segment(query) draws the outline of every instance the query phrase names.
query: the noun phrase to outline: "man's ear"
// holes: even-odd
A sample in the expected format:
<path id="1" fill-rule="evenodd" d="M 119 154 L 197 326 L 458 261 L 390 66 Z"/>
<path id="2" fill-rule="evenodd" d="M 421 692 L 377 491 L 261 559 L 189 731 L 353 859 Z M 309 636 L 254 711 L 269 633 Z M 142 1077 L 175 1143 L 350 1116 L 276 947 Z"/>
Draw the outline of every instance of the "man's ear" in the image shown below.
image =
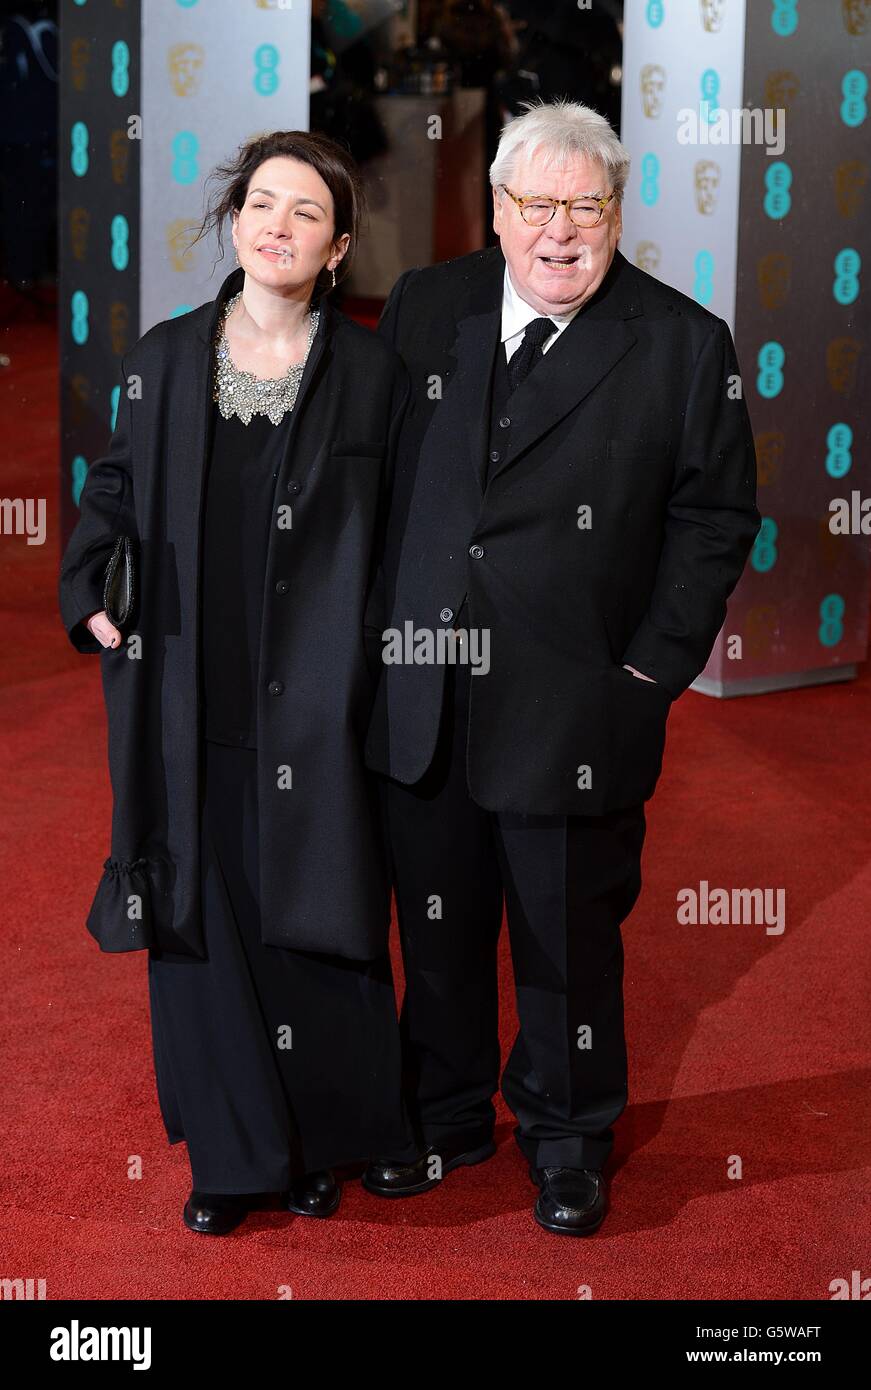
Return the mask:
<path id="1" fill-rule="evenodd" d="M 501 231 L 502 219 L 502 198 L 499 190 L 495 186 L 492 189 L 494 211 L 493 212 L 493 229 L 498 235 Z"/>

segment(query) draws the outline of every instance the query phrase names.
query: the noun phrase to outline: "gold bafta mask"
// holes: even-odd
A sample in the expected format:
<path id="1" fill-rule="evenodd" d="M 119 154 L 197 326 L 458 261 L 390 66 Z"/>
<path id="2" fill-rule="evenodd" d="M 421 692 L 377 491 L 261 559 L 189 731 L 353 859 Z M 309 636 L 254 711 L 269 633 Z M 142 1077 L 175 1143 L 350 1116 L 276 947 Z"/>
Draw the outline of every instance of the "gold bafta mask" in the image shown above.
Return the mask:
<path id="1" fill-rule="evenodd" d="M 129 165 L 130 143 L 125 129 L 116 128 L 110 132 L 110 162 L 112 179 L 115 184 L 121 186 L 126 185 Z"/>
<path id="2" fill-rule="evenodd" d="M 778 631 L 777 608 L 772 604 L 752 606 L 748 611 L 745 622 L 745 635 L 747 654 L 758 657 L 770 652 Z"/>
<path id="3" fill-rule="evenodd" d="M 867 33 L 871 27 L 871 0 L 842 0 L 842 16 L 845 28 L 851 36 L 861 36 Z"/>
<path id="4" fill-rule="evenodd" d="M 650 274 L 656 275 L 661 262 L 661 248 L 655 243 L 651 241 L 644 241 L 637 244 L 635 262 L 638 267 Z"/>
<path id="5" fill-rule="evenodd" d="M 818 547 L 821 558 L 829 571 L 837 569 L 844 556 L 843 539 L 840 535 L 833 534 L 830 529 L 831 514 L 827 511 L 818 520 Z"/>
<path id="6" fill-rule="evenodd" d="M 190 223 L 183 219 L 175 219 L 166 226 L 165 232 L 167 248 L 173 270 L 177 272 L 187 272 L 194 269 L 194 263 L 191 251 L 192 228 Z"/>
<path id="7" fill-rule="evenodd" d="M 765 83 L 765 108 L 773 111 L 773 131 L 776 139 L 780 133 L 778 112 L 782 108 L 788 117 L 791 105 L 797 98 L 800 88 L 799 78 L 790 70 L 779 70 L 770 73 Z"/>
<path id="8" fill-rule="evenodd" d="M 707 32 L 715 33 L 721 30 L 724 18 L 725 0 L 700 0 L 701 20 L 703 28 Z"/>
<path id="9" fill-rule="evenodd" d="M 828 380 L 831 388 L 840 394 L 850 396 L 855 386 L 859 354 L 862 346 L 858 340 L 846 338 L 840 338 L 829 341 L 826 351 L 826 367 Z"/>
<path id="10" fill-rule="evenodd" d="M 791 282 L 791 257 L 785 252 L 773 252 L 760 259 L 757 266 L 757 280 L 762 306 L 766 309 L 779 309 L 788 298 Z"/>
<path id="11" fill-rule="evenodd" d="M 90 391 L 90 381 L 85 373 L 77 373 L 70 378 L 69 387 L 70 421 L 72 426 L 76 428 L 83 428 L 87 422 Z"/>
<path id="12" fill-rule="evenodd" d="M 174 45 L 168 50 L 167 59 L 170 80 L 174 93 L 182 98 L 194 95 L 199 88 L 200 74 L 204 60 L 204 47 L 196 43 L 186 42 Z"/>
<path id="13" fill-rule="evenodd" d="M 646 118 L 658 118 L 662 113 L 664 102 L 664 92 L 666 77 L 665 69 L 661 65 L 655 64 L 647 64 L 641 69 L 640 82 L 643 112 Z"/>
<path id="14" fill-rule="evenodd" d="M 83 92 L 87 90 L 88 82 L 88 68 L 90 60 L 90 44 L 88 38 L 78 37 L 72 40 L 70 51 L 70 60 L 71 80 L 73 88 L 76 92 Z"/>
<path id="15" fill-rule="evenodd" d="M 699 212 L 706 215 L 712 214 L 715 210 L 721 174 L 719 165 L 711 160 L 701 160 L 696 163 L 694 169 L 694 180 L 696 203 Z"/>
<path id="16" fill-rule="evenodd" d="M 868 180 L 868 166 L 859 160 L 849 160 L 837 165 L 834 172 L 835 198 L 839 214 L 844 217 L 853 217 L 859 209 L 864 188 Z"/>
<path id="17" fill-rule="evenodd" d="M 784 455 L 785 439 L 782 431 L 767 431 L 754 437 L 754 442 L 757 460 L 757 480 L 759 487 L 766 487 L 776 482 L 780 475 Z"/>
<path id="18" fill-rule="evenodd" d="M 73 257 L 78 261 L 82 261 L 86 258 L 91 215 L 88 209 L 82 205 L 70 209 L 69 220 L 69 234 Z"/>
<path id="19" fill-rule="evenodd" d="M 113 351 L 120 356 L 127 351 L 129 344 L 128 338 L 129 320 L 129 305 L 124 301 L 115 300 L 109 305 L 109 328 Z"/>

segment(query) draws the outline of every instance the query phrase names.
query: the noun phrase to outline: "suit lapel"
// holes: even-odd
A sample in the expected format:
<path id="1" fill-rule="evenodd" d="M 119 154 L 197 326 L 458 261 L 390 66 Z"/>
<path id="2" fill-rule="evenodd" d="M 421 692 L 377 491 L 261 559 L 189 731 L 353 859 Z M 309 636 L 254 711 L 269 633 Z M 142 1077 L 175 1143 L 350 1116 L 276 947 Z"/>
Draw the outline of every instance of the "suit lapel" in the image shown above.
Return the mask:
<path id="1" fill-rule="evenodd" d="M 638 340 L 627 320 L 642 313 L 640 298 L 636 291 L 633 268 L 617 250 L 608 272 L 596 293 L 580 311 L 513 395 L 511 409 L 513 420 L 509 448 L 500 464 L 490 466 L 488 485 L 507 470 L 531 447 L 551 430 L 601 383 Z"/>

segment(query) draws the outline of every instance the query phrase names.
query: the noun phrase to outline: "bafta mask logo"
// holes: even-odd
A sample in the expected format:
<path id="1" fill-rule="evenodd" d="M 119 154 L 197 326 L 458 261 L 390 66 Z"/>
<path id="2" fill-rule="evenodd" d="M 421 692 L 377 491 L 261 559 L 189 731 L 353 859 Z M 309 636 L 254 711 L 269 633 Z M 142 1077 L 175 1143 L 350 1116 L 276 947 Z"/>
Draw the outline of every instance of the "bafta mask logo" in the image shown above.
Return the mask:
<path id="1" fill-rule="evenodd" d="M 73 89 L 80 93 L 86 91 L 88 86 L 88 70 L 90 59 L 90 44 L 88 38 L 78 37 L 73 39 L 70 50 L 70 63 L 71 81 Z"/>
<path id="2" fill-rule="evenodd" d="M 748 612 L 745 622 L 746 654 L 758 657 L 770 652 L 778 632 L 777 608 L 771 604 L 753 606 Z"/>
<path id="3" fill-rule="evenodd" d="M 839 394 L 846 396 L 851 395 L 855 387 L 857 375 L 858 361 L 862 346 L 858 340 L 847 338 L 830 340 L 826 350 L 826 363 L 827 377 L 831 388 Z"/>
<path id="4" fill-rule="evenodd" d="M 844 25 L 848 33 L 853 36 L 863 36 L 871 30 L 871 0 L 842 0 L 842 16 Z"/>
<path id="5" fill-rule="evenodd" d="M 701 21 L 704 31 L 714 33 L 721 31 L 725 13 L 725 0 L 700 0 Z"/>
<path id="6" fill-rule="evenodd" d="M 697 210 L 704 215 L 712 215 L 716 209 L 717 198 L 721 175 L 720 167 L 716 162 L 709 160 L 703 160 L 696 163 L 694 169 L 694 182 Z"/>
<path id="7" fill-rule="evenodd" d="M 116 354 L 121 355 L 125 353 L 129 346 L 129 305 L 125 302 L 116 300 L 109 305 L 109 323 L 110 337 L 113 350 Z"/>
<path id="8" fill-rule="evenodd" d="M 110 162 L 112 181 L 119 186 L 126 185 L 129 167 L 130 143 L 125 129 L 116 128 L 110 132 Z"/>
<path id="9" fill-rule="evenodd" d="M 859 160 L 848 160 L 835 167 L 834 176 L 836 205 L 840 215 L 844 217 L 853 217 L 859 211 L 863 191 L 868 181 L 868 166 Z"/>
<path id="10" fill-rule="evenodd" d="M 165 231 L 167 248 L 172 269 L 177 272 L 188 272 L 194 269 L 194 261 L 191 252 L 191 238 L 192 228 L 190 222 L 183 219 L 175 219 L 167 225 Z"/>
<path id="11" fill-rule="evenodd" d="M 666 78 L 666 70 L 659 64 L 647 64 L 641 69 L 640 80 L 643 113 L 646 118 L 657 118 L 661 116 L 664 105 L 664 93 Z"/>
<path id="12" fill-rule="evenodd" d="M 765 109 L 771 111 L 771 118 L 775 137 L 780 138 L 780 111 L 784 111 L 784 126 L 792 104 L 796 101 L 800 90 L 800 83 L 796 74 L 789 70 L 777 70 L 769 74 L 765 84 Z"/>
<path id="13" fill-rule="evenodd" d="M 174 45 L 168 50 L 167 60 L 170 82 L 176 95 L 183 97 L 195 95 L 199 89 L 201 71 L 204 61 L 204 48 L 198 43 L 185 42 Z"/>
<path id="14" fill-rule="evenodd" d="M 637 244 L 635 261 L 636 265 L 649 274 L 656 275 L 661 262 L 661 247 L 652 241 L 644 241 Z"/>
<path id="15" fill-rule="evenodd" d="M 88 417 L 88 408 L 90 393 L 90 382 L 88 376 L 83 373 L 77 373 L 70 378 L 69 387 L 70 422 L 73 428 L 80 429 L 86 425 Z"/>
<path id="16" fill-rule="evenodd" d="M 91 214 L 85 206 L 78 206 L 70 209 L 69 220 L 69 234 L 73 257 L 78 261 L 86 260 Z"/>
<path id="17" fill-rule="evenodd" d="M 775 483 L 780 476 L 784 453 L 785 439 L 782 431 L 768 431 L 754 437 L 754 442 L 757 460 L 757 480 L 759 487 L 766 487 Z"/>
<path id="18" fill-rule="evenodd" d="M 773 310 L 781 308 L 786 301 L 790 292 L 792 263 L 789 254 L 782 252 L 773 252 L 760 259 L 757 268 L 757 280 L 762 308 Z"/>

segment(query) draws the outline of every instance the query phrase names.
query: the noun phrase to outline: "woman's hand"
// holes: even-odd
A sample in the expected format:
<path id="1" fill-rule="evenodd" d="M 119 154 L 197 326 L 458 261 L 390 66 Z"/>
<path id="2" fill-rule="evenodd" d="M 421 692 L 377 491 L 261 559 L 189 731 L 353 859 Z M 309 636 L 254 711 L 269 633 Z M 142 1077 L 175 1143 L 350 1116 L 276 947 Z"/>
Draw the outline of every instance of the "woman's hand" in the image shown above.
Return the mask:
<path id="1" fill-rule="evenodd" d="M 85 626 L 101 643 L 106 648 L 110 647 L 114 648 L 120 646 L 122 639 L 121 633 L 111 622 L 108 618 L 105 610 L 99 610 L 85 620 Z"/>

